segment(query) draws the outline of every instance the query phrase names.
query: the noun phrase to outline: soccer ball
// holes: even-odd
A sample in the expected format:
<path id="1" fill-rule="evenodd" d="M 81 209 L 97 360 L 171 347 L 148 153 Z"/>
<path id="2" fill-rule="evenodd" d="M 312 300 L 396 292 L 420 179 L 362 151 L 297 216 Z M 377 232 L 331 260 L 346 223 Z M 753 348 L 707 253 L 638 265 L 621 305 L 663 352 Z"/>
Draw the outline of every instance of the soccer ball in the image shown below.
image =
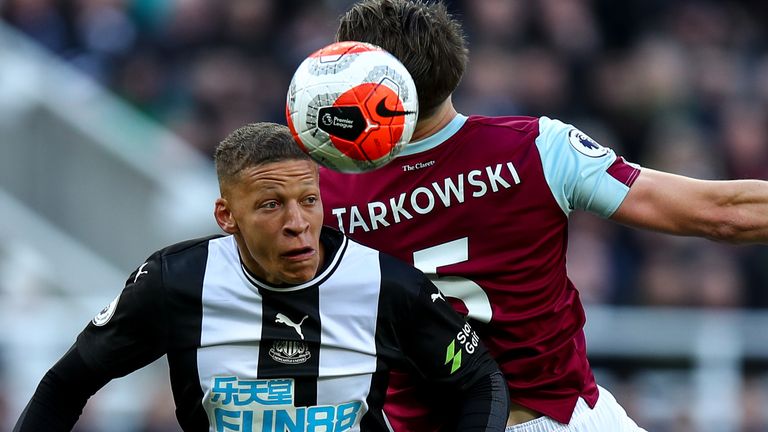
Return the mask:
<path id="1" fill-rule="evenodd" d="M 390 53 L 372 44 L 348 41 L 334 43 L 318 50 L 305 59 L 296 70 L 289 87 L 286 106 L 287 124 L 300 148 L 320 164 L 337 171 L 354 173 L 369 171 L 382 166 L 394 158 L 411 139 L 418 115 L 418 101 L 415 85 L 406 68 Z"/>

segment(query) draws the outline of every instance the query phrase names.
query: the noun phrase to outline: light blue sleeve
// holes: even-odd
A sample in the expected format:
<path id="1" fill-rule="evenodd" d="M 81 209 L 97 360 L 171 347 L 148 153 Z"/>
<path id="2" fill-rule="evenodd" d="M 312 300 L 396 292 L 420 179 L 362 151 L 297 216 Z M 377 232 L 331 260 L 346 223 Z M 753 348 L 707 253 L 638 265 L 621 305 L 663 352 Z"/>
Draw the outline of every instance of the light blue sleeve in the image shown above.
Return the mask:
<path id="1" fill-rule="evenodd" d="M 573 209 L 585 210 L 606 218 L 613 214 L 627 195 L 629 187 L 609 174 L 606 170 L 616 161 L 617 155 L 610 149 L 602 146 L 574 127 L 558 120 L 543 117 L 539 118 L 539 135 L 535 141 L 541 158 L 545 178 L 554 197 L 563 211 L 568 216 Z"/>

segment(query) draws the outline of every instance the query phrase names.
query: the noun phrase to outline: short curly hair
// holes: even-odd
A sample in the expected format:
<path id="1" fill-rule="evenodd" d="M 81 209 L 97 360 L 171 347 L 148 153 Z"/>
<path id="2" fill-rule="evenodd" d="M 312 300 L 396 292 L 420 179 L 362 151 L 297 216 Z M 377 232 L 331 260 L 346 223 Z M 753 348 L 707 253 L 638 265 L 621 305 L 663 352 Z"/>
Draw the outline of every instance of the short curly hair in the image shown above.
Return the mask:
<path id="1" fill-rule="evenodd" d="M 405 65 L 415 82 L 419 101 L 419 118 L 429 117 L 444 100 L 449 97 L 457 87 L 465 71 L 468 60 L 468 49 L 466 40 L 461 24 L 450 15 L 445 5 L 440 2 L 425 2 L 421 0 L 365 0 L 355 4 L 340 18 L 336 36 L 336 41 L 360 41 L 377 45 L 390 52 Z"/>

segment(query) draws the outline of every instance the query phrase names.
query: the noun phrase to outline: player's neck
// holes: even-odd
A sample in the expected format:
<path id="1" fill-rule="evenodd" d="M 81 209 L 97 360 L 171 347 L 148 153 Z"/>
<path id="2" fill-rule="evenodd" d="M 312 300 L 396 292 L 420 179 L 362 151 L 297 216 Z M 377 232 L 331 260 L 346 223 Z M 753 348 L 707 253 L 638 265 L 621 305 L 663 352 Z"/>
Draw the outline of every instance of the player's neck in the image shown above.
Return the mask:
<path id="1" fill-rule="evenodd" d="M 411 141 L 417 141 L 428 137 L 436 133 L 446 126 L 458 114 L 454 107 L 450 96 L 439 105 L 435 113 L 429 117 L 420 119 L 416 125 Z"/>

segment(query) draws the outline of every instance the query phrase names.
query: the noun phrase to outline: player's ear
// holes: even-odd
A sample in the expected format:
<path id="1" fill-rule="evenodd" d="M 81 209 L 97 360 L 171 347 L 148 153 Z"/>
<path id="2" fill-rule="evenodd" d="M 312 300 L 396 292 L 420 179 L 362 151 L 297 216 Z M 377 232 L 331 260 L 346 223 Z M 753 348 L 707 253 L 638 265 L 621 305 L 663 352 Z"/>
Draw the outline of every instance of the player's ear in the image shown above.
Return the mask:
<path id="1" fill-rule="evenodd" d="M 229 202 L 224 198 L 220 197 L 215 200 L 214 216 L 218 224 L 223 231 L 229 234 L 234 234 L 239 231 L 237 223 L 229 207 Z"/>

